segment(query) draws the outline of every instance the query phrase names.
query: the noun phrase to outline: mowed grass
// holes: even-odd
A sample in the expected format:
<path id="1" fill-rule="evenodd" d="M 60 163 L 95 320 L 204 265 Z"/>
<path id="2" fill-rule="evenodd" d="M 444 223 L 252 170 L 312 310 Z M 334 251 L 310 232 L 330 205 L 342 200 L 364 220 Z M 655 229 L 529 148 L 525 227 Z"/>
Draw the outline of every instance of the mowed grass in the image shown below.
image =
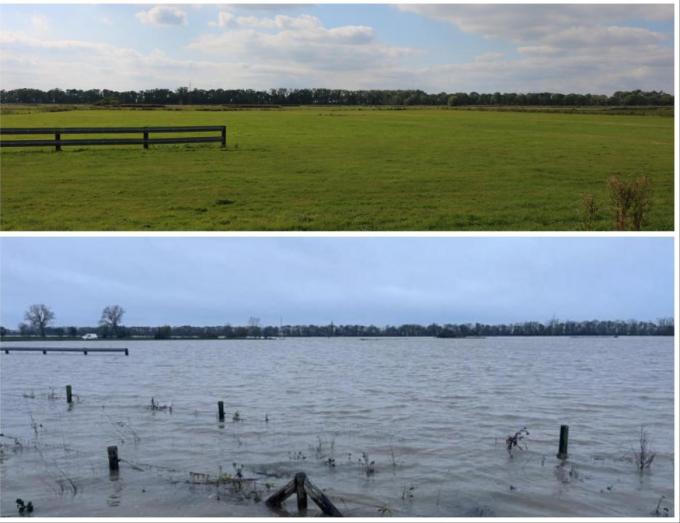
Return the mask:
<path id="1" fill-rule="evenodd" d="M 83 110 L 3 115 L 3 127 L 96 126 L 228 125 L 228 149 L 222 150 L 218 144 L 155 146 L 146 151 L 140 146 L 66 148 L 59 154 L 50 149 L 3 149 L 1 157 L 1 217 L 3 230 L 546 230 L 581 230 L 580 206 L 583 193 L 593 193 L 604 210 L 595 227 L 607 231 L 614 225 L 608 206 L 607 180 L 610 176 L 631 177 L 645 175 L 651 179 L 653 194 L 647 230 L 673 229 L 673 117 L 562 114 L 424 109 L 395 110 L 303 108 L 279 110 L 211 111 L 192 110 Z"/>

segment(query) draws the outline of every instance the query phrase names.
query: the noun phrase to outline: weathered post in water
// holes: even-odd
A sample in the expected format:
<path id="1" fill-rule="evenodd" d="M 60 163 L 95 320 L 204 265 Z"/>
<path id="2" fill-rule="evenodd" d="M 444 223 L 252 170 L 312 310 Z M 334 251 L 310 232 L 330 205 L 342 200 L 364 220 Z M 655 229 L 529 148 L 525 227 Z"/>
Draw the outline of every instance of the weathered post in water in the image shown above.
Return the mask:
<path id="1" fill-rule="evenodd" d="M 72 403 L 72 387 L 71 385 L 67 385 L 66 388 L 66 400 L 68 404 Z"/>
<path id="2" fill-rule="evenodd" d="M 306 474 L 303 472 L 298 472 L 295 476 L 295 480 L 297 499 L 297 506 L 299 512 L 303 512 L 307 510 L 307 495 L 305 490 L 305 486 Z"/>
<path id="3" fill-rule="evenodd" d="M 224 402 L 222 401 L 218 401 L 218 415 L 219 421 L 221 421 L 223 422 L 225 418 L 224 409 Z"/>
<path id="4" fill-rule="evenodd" d="M 119 464 L 118 451 L 117 446 L 110 446 L 106 448 L 108 453 L 109 468 L 110 472 L 117 472 L 119 469 Z"/>
<path id="5" fill-rule="evenodd" d="M 294 478 L 281 488 L 273 494 L 266 500 L 266 504 L 273 509 L 280 509 L 282 503 L 296 491 L 296 482 L 295 478 Z"/>
<path id="6" fill-rule="evenodd" d="M 304 472 L 298 472 L 293 479 L 269 497 L 266 501 L 267 506 L 274 510 L 281 510 L 281 505 L 286 499 L 294 494 L 297 494 L 297 505 L 300 512 L 306 511 L 307 507 L 307 495 L 309 495 L 314 503 L 321 509 L 324 515 L 335 517 L 343 517 L 340 512 L 323 492 L 311 482 Z"/>
<path id="7" fill-rule="evenodd" d="M 568 450 L 568 439 L 569 429 L 568 425 L 561 425 L 560 429 L 559 448 L 557 458 L 562 460 L 567 459 L 568 455 L 567 448 Z"/>
<path id="8" fill-rule="evenodd" d="M 342 517 L 341 513 L 324 493 L 309 480 L 309 478 L 305 477 L 305 488 L 312 499 L 323 512 L 326 515 L 334 517 Z"/>

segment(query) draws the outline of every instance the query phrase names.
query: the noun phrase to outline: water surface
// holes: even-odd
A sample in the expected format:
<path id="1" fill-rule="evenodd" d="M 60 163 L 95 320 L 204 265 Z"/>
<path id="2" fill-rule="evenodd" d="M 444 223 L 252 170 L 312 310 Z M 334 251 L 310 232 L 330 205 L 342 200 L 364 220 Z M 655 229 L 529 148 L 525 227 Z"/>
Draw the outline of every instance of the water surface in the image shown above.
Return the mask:
<path id="1" fill-rule="evenodd" d="M 23 344 L 53 346 L 130 347 L 130 354 L 1 354 L 1 515 L 16 516 L 15 498 L 33 501 L 36 516 L 271 516 L 263 500 L 301 470 L 348 516 L 650 516 L 660 502 L 673 513 L 674 476 L 673 431 L 673 338 L 543 338 L 429 339 L 317 339 L 180 341 L 58 342 Z M 649 472 L 638 474 L 633 459 L 643 425 L 656 456 Z M 570 426 L 569 460 L 562 464 L 556 457 L 560 424 Z M 504 438 L 527 426 L 526 449 L 507 453 Z M 122 462 L 117 478 L 109 475 L 106 447 L 117 444 Z M 235 477 L 238 471 L 249 481 L 216 485 L 206 483 L 224 473 Z M 65 384 L 71 384 L 76 398 L 70 409 L 65 400 Z M 217 420 L 217 400 L 225 401 L 226 421 Z M 151 398 L 173 409 L 150 410 Z M 293 497 L 285 506 L 295 514 Z"/>

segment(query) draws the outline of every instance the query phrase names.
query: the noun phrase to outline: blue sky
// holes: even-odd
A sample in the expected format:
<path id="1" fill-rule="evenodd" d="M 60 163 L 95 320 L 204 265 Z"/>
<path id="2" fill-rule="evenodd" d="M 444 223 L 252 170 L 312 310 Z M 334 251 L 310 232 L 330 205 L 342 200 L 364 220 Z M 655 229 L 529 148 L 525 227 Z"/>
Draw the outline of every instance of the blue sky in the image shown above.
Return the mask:
<path id="1" fill-rule="evenodd" d="M 560 91 L 605 93 L 636 88 L 673 91 L 673 6 L 621 4 L 511 5 L 330 4 L 310 5 L 58 5 L 0 5 L 0 84 L 3 88 L 34 87 L 138 89 L 158 87 L 238 88 L 317 87 L 342 88 L 420 88 L 429 92 Z"/>
<path id="2" fill-rule="evenodd" d="M 651 320 L 673 316 L 673 238 L 377 238 L 0 238 L 0 324 L 16 328 L 30 304 L 45 303 L 55 311 L 57 325 L 96 325 L 103 307 L 116 303 L 126 308 L 125 325 L 193 324 L 198 325 L 244 325 L 251 316 L 262 318 L 263 324 L 294 323 L 355 323 L 380 325 L 410 323 L 547 321 L 554 317 L 561 319 L 630 319 Z"/>

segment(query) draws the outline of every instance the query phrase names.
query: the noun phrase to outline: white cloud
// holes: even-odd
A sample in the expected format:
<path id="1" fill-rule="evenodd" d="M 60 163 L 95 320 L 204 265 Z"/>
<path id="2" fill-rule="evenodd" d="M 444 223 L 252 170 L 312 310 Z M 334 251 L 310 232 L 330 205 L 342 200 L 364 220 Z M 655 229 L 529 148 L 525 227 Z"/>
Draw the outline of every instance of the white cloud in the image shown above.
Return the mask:
<path id="1" fill-rule="evenodd" d="M 592 5 L 584 4 L 562 5 L 443 5 L 404 4 L 397 6 L 400 10 L 451 23 L 463 31 L 514 44 L 520 58 L 496 59 L 487 55 L 479 57 L 472 63 L 431 67 L 428 73 L 434 77 L 449 74 L 449 84 L 458 86 L 462 90 L 485 90 L 530 91 L 564 91 L 609 93 L 619 89 L 664 89 L 671 92 L 673 88 L 673 61 L 672 36 L 644 28 L 625 25 L 630 20 L 673 21 L 673 5 Z"/>
<path id="2" fill-rule="evenodd" d="M 164 26 L 169 26 L 186 25 L 187 21 L 187 16 L 185 12 L 178 8 L 173 6 L 155 6 L 145 11 L 140 11 L 135 15 L 138 20 L 145 25 Z"/>
<path id="3" fill-rule="evenodd" d="M 672 4 L 646 5 L 624 4 L 626 5 L 552 4 L 496 5 L 492 4 L 464 5 L 439 4 L 433 5 L 408 4 L 399 4 L 398 9 L 449 22 L 466 32 L 475 33 L 491 38 L 501 38 L 517 43 L 524 43 L 538 40 L 571 28 L 615 25 L 633 19 L 673 21 L 673 8 Z"/>
<path id="4" fill-rule="evenodd" d="M 32 28 L 38 32 L 46 32 L 49 28 L 49 24 L 48 19 L 43 15 L 35 14 L 30 17 Z"/>
<path id="5" fill-rule="evenodd" d="M 239 4 L 239 8 L 255 11 L 288 11 L 297 10 L 305 7 L 305 4 L 288 4 L 280 3 L 258 4 L 253 3 L 251 4 Z"/>
<path id="6" fill-rule="evenodd" d="M 218 20 L 215 22 L 209 22 L 210 27 L 211 26 L 224 28 L 232 24 L 236 17 L 229 11 L 225 10 L 221 10 L 218 14 Z"/>
<path id="7" fill-rule="evenodd" d="M 255 9 L 245 17 L 242 9 L 221 8 L 211 25 L 216 29 L 194 38 L 176 55 L 158 50 L 148 53 L 96 42 L 51 39 L 37 33 L 0 32 L 0 64 L 2 88 L 35 87 L 138 89 L 185 86 L 189 80 L 198 88 L 222 88 L 323 87 L 352 89 L 415 88 L 431 92 L 448 91 L 544 91 L 609 93 L 632 88 L 673 90 L 674 58 L 670 35 L 630 25 L 619 6 L 568 6 L 408 5 L 399 8 L 442 19 L 492 38 L 504 39 L 501 45 L 489 49 L 465 63 L 432 63 L 424 50 L 390 45 L 381 40 L 373 28 L 365 25 L 326 26 L 319 18 L 305 14 L 293 15 Z M 646 18 L 666 19 L 668 10 L 650 6 Z M 142 12 L 150 18 L 155 18 L 158 6 Z M 629 6 L 633 17 L 640 6 Z"/>
<path id="8" fill-rule="evenodd" d="M 547 35 L 540 40 L 545 44 L 557 48 L 568 50 L 583 48 L 607 48 L 616 47 L 637 48 L 641 46 L 660 43 L 667 39 L 665 35 L 642 28 L 613 26 L 601 27 L 582 27 L 573 27 Z"/>
<path id="9" fill-rule="evenodd" d="M 247 47 L 256 41 L 237 33 L 238 48 L 216 48 L 214 52 L 205 53 L 206 59 L 182 60 L 174 58 L 159 50 L 143 53 L 133 49 L 86 41 L 41 39 L 21 33 L 0 33 L 0 68 L 3 72 L 0 88 L 8 89 L 27 87 L 47 89 L 57 86 L 61 88 L 76 88 L 145 89 L 159 87 L 172 88 L 187 84 L 189 78 L 193 84 L 202 88 L 248 88 L 266 89 L 276 86 L 302 87 L 319 86 L 354 88 L 378 88 L 384 76 L 389 77 L 400 52 L 373 42 L 366 44 L 356 44 L 351 30 L 349 35 L 329 37 L 329 44 L 306 45 L 293 38 L 295 56 L 289 60 L 285 50 L 277 51 L 276 58 L 264 59 L 278 44 L 285 45 L 287 37 L 270 35 L 274 40 L 264 40 L 260 48 L 249 53 Z M 370 64 L 373 75 L 366 75 L 366 64 Z M 381 64 L 381 60 L 389 60 L 392 65 Z"/>
<path id="10" fill-rule="evenodd" d="M 625 63 L 621 63 L 617 55 L 615 59 L 610 56 L 557 56 L 536 54 L 511 60 L 483 55 L 473 62 L 461 64 L 438 65 L 423 68 L 416 74 L 427 79 L 431 88 L 444 85 L 446 91 L 517 92 L 571 92 L 609 94 L 616 90 L 642 89 L 646 90 L 667 89 L 670 93 L 672 86 L 672 49 L 651 57 L 642 50 L 638 55 L 629 57 Z"/>
<path id="11" fill-rule="evenodd" d="M 272 17 L 235 17 L 230 11 L 220 11 L 217 25 L 228 29 L 220 33 L 202 35 L 187 45 L 188 49 L 234 61 L 249 63 L 268 64 L 274 67 L 306 72 L 311 75 L 316 70 L 346 71 L 353 69 L 366 69 L 396 62 L 400 57 L 410 54 L 413 50 L 385 45 L 377 41 L 374 30 L 367 26 L 350 25 L 328 28 L 316 17 L 308 15 L 295 16 L 279 15 Z"/>
<path id="12" fill-rule="evenodd" d="M 325 28 L 317 17 L 305 14 L 293 17 L 286 15 L 277 15 L 272 18 L 251 16 L 237 16 L 229 9 L 221 9 L 218 14 L 218 21 L 208 24 L 215 27 L 238 29 L 249 29 L 282 31 L 288 31 L 287 35 L 299 40 L 308 40 L 320 41 L 332 39 L 353 41 L 357 43 L 368 42 L 374 38 L 374 30 L 367 26 L 342 26 L 329 29 Z M 201 46 L 197 42 L 196 46 Z"/>
<path id="13" fill-rule="evenodd" d="M 52 88 L 57 86 L 61 88 L 101 88 L 105 86 L 112 89 L 131 89 L 143 79 L 145 83 L 144 88 L 148 88 L 159 82 L 168 86 L 168 80 L 172 81 L 172 86 L 181 85 L 180 79 L 169 73 L 175 67 L 185 73 L 196 65 L 191 62 L 184 62 L 172 59 L 160 51 L 156 50 L 145 54 L 130 48 L 122 48 L 102 43 L 73 40 L 46 40 L 14 32 L 0 33 L 0 68 L 3 72 L 3 88 L 9 89 L 20 87 Z"/>

